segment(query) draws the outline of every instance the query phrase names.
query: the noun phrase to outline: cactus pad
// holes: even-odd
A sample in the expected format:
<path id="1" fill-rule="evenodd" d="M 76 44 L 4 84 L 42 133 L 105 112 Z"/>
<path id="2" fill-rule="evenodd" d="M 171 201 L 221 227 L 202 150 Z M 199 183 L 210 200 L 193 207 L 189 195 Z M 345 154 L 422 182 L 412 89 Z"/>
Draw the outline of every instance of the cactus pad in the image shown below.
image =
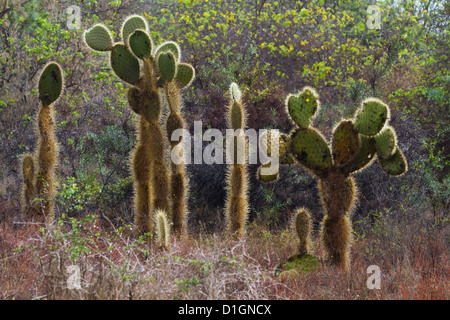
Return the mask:
<path id="1" fill-rule="evenodd" d="M 385 172 L 390 175 L 395 176 L 399 176 L 407 172 L 407 163 L 405 158 L 401 150 L 397 147 L 395 153 L 387 159 L 379 158 L 379 161 L 384 172 Z"/>
<path id="2" fill-rule="evenodd" d="M 113 40 L 110 33 L 106 27 L 100 24 L 93 26 L 90 30 L 86 31 L 85 36 L 85 40 L 89 47 L 90 47 L 94 50 L 99 51 L 110 51 L 113 46 Z"/>
<path id="3" fill-rule="evenodd" d="M 173 80 L 177 71 L 176 62 L 174 54 L 170 51 L 168 52 L 162 53 L 157 56 L 157 59 L 158 67 L 160 71 L 161 75 L 164 80 L 169 81 Z"/>
<path id="4" fill-rule="evenodd" d="M 311 128 L 299 128 L 292 134 L 291 143 L 291 152 L 296 160 L 315 172 L 320 172 L 329 168 L 332 164 L 330 151 L 326 142 L 319 132 Z"/>
<path id="5" fill-rule="evenodd" d="M 161 53 L 171 51 L 175 57 L 175 59 L 176 63 L 180 63 L 181 57 L 181 50 L 178 44 L 174 42 L 170 41 L 166 41 L 159 45 L 156 49 L 156 55 L 158 55 Z"/>
<path id="6" fill-rule="evenodd" d="M 384 103 L 377 99 L 366 99 L 362 104 L 362 108 L 358 112 L 356 116 L 355 123 L 355 127 L 358 133 L 368 136 L 373 136 L 380 132 L 389 117 L 389 111 L 388 107 Z"/>
<path id="7" fill-rule="evenodd" d="M 359 134 L 360 142 L 360 147 L 358 153 L 354 159 L 349 163 L 345 166 L 344 171 L 348 173 L 358 171 L 362 169 L 372 162 L 375 158 L 376 154 L 376 147 L 374 138 L 364 136 Z"/>
<path id="8" fill-rule="evenodd" d="M 395 132 L 393 128 L 391 127 L 387 127 L 381 131 L 375 138 L 376 144 L 377 154 L 379 158 L 386 159 L 390 157 L 390 156 L 394 154 L 396 147 L 396 141 L 397 141 Z"/>
<path id="9" fill-rule="evenodd" d="M 61 94 L 63 86 L 63 78 L 62 71 L 60 67 L 57 63 L 52 62 L 47 65 L 41 74 L 39 82 L 39 97 L 43 104 L 44 105 L 49 105 L 58 99 Z"/>
<path id="10" fill-rule="evenodd" d="M 116 44 L 113 48 L 111 54 L 111 65 L 115 73 L 124 81 L 134 85 L 138 82 L 140 73 L 140 69 L 139 62 L 135 56 L 122 44 Z"/>
<path id="11" fill-rule="evenodd" d="M 136 15 L 131 15 L 133 16 L 128 17 L 125 21 L 122 28 L 122 37 L 125 44 L 127 47 L 129 44 L 129 38 L 137 29 L 147 31 L 148 29 L 147 24 L 144 19 L 140 16 Z"/>
<path id="12" fill-rule="evenodd" d="M 146 32 L 142 30 L 136 30 L 129 38 L 129 44 L 132 51 L 139 59 L 150 58 L 151 56 L 153 44 L 151 39 L 147 33 L 148 32 Z"/>
<path id="13" fill-rule="evenodd" d="M 348 163 L 354 159 L 357 155 L 360 147 L 360 142 L 358 133 L 355 130 L 352 121 L 348 120 L 344 120 L 338 125 L 334 131 L 333 135 L 332 146 L 334 163 L 338 168 Z"/>
<path id="14" fill-rule="evenodd" d="M 309 127 L 311 120 L 317 112 L 318 108 L 318 100 L 317 95 L 313 89 L 306 87 L 298 96 L 292 95 L 287 96 L 287 103 L 288 112 L 291 118 L 299 127 L 304 128 Z"/>
<path id="15" fill-rule="evenodd" d="M 181 88 L 185 88 L 189 86 L 191 84 L 195 77 L 195 71 L 193 67 L 189 64 L 184 63 L 180 63 L 177 67 L 176 79 L 178 79 L 181 84 Z"/>

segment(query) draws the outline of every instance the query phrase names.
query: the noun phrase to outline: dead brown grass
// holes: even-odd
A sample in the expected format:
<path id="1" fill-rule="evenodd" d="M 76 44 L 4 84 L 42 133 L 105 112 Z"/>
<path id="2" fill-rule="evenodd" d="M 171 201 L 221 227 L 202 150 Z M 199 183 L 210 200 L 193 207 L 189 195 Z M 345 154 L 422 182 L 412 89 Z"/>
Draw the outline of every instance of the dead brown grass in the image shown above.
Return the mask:
<path id="1" fill-rule="evenodd" d="M 247 239 L 239 241 L 230 240 L 220 235 L 207 235 L 197 234 L 179 238 L 172 237 L 170 249 L 165 250 L 149 244 L 146 239 L 136 239 L 129 227 L 113 228 L 106 219 L 72 219 L 71 224 L 66 218 L 62 224 L 43 231 L 43 225 L 36 222 L 16 223 L 5 221 L 0 224 L 0 298 L 5 299 L 233 299 L 241 300 L 266 299 L 287 299 L 291 300 L 308 299 L 449 299 L 448 275 L 449 271 L 447 244 L 448 227 L 442 227 L 430 235 L 429 230 L 409 230 L 398 235 L 393 243 L 391 236 L 384 238 L 377 233 L 387 230 L 377 230 L 378 226 L 363 237 L 357 237 L 352 250 L 352 267 L 349 273 L 326 266 L 311 274 L 295 275 L 279 278 L 275 277 L 273 271 L 277 264 L 294 253 L 297 245 L 295 235 L 289 231 L 275 232 L 254 224 L 249 226 Z M 381 290 L 367 288 L 367 267 L 374 264 L 381 268 Z M 66 271 L 71 264 L 80 267 L 81 289 L 68 289 L 67 280 L 71 274 Z M 324 252 L 319 244 L 314 247 L 315 254 L 322 257 Z M 395 230 L 395 223 L 391 221 L 384 226 Z"/>

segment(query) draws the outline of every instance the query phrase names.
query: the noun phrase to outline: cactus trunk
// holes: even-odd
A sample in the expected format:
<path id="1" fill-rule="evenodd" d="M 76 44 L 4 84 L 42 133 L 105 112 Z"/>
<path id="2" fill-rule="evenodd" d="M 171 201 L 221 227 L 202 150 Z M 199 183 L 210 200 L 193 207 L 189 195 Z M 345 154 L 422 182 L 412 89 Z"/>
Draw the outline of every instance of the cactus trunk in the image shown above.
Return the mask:
<path id="1" fill-rule="evenodd" d="M 143 234 L 151 231 L 152 227 L 151 218 L 151 199 L 150 176 L 149 148 L 147 142 L 151 137 L 148 123 L 141 116 L 138 126 L 138 142 L 132 159 L 134 179 L 134 199 L 135 221 L 139 233 Z"/>
<path id="2" fill-rule="evenodd" d="M 172 220 L 174 233 L 184 234 L 187 230 L 187 200 L 188 184 L 185 172 L 185 167 L 184 163 L 178 164 L 171 162 L 171 167 L 172 171 L 171 182 L 172 210 Z M 166 127 L 168 139 L 172 150 L 176 147 L 182 157 L 182 145 L 177 145 L 177 143 L 171 141 L 172 134 L 175 130 L 185 128 L 184 121 L 180 112 L 181 106 L 181 98 L 180 91 L 177 84 L 173 81 L 165 83 L 165 91 L 168 104 L 170 110 L 170 114 L 167 120 L 167 125 Z M 182 143 L 181 139 L 179 143 Z"/>
<path id="3" fill-rule="evenodd" d="M 48 222 L 53 221 L 54 215 L 53 203 L 55 192 L 55 168 L 58 151 L 58 147 L 54 131 L 54 118 L 52 105 L 42 105 L 38 114 L 38 125 L 39 137 L 37 154 L 38 170 L 35 184 L 38 197 L 42 199 L 40 211 L 44 214 Z"/>
<path id="4" fill-rule="evenodd" d="M 22 211 L 29 213 L 32 209 L 32 202 L 35 196 L 35 167 L 34 158 L 32 154 L 28 154 L 23 157 L 22 162 L 22 168 L 23 172 L 22 174 L 24 183 L 22 193 Z"/>
<path id="5" fill-rule="evenodd" d="M 245 153 L 246 149 L 246 143 L 243 131 L 246 125 L 246 114 L 244 106 L 242 102 L 242 94 L 237 84 L 232 83 L 230 87 L 231 105 L 229 106 L 228 121 L 229 127 L 237 132 L 233 139 L 233 146 L 234 150 L 233 155 L 233 163 L 229 165 L 227 179 L 227 194 L 225 211 L 228 233 L 241 238 L 245 236 L 245 227 L 249 210 L 248 203 L 248 178 Z"/>

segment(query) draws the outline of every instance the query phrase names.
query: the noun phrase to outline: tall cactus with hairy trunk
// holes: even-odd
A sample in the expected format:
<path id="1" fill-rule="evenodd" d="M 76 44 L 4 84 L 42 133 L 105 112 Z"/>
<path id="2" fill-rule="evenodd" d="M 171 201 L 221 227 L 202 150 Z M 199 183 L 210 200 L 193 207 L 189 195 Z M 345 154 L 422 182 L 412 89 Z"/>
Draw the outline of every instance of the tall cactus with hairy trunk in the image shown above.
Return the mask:
<path id="1" fill-rule="evenodd" d="M 172 153 L 176 151 L 178 157 L 183 157 L 182 139 L 178 142 L 172 140 L 172 135 L 176 129 L 185 129 L 185 123 L 181 113 L 182 103 L 181 89 L 187 88 L 192 82 L 195 76 L 195 69 L 190 65 L 185 63 L 181 63 L 181 51 L 178 45 L 173 42 L 165 42 L 159 46 L 156 55 L 157 66 L 161 76 L 158 82 L 163 86 L 169 110 L 166 125 L 167 136 L 170 143 Z M 185 167 L 184 163 L 175 163 L 171 161 L 171 181 L 172 213 L 173 229 L 175 233 L 181 234 L 185 234 L 187 230 L 187 203 L 188 183 L 185 171 Z"/>
<path id="2" fill-rule="evenodd" d="M 172 166 L 172 180 L 169 179 L 169 173 L 165 160 L 165 147 L 166 143 L 161 124 L 161 116 L 164 99 L 160 89 L 165 89 L 170 111 L 167 128 L 170 136 L 173 130 L 184 126 L 180 112 L 181 106 L 181 98 L 179 90 L 189 85 L 194 77 L 194 69 L 188 64 L 180 63 L 180 50 L 177 44 L 173 42 L 165 42 L 156 47 L 148 31 L 147 23 L 142 17 L 134 15 L 127 18 L 122 27 L 123 43 L 114 43 L 109 31 L 104 25 L 97 24 L 85 33 L 86 43 L 93 49 L 99 51 L 109 51 L 111 67 L 120 79 L 132 85 L 128 92 L 128 101 L 131 108 L 139 117 L 137 132 L 137 143 L 132 158 L 132 165 L 135 193 L 134 199 L 135 207 L 135 223 L 140 234 L 150 232 L 153 228 L 153 213 L 157 210 L 162 210 L 174 219 L 175 230 L 185 231 L 186 227 L 185 222 L 187 213 L 186 202 L 187 184 L 183 165 Z M 173 198 L 173 211 L 170 206 L 171 194 Z"/>
<path id="3" fill-rule="evenodd" d="M 233 162 L 228 166 L 227 181 L 227 191 L 225 213 L 227 228 L 228 233 L 241 238 L 245 236 L 245 226 L 247 219 L 249 207 L 248 206 L 248 175 L 247 171 L 245 150 L 246 146 L 244 131 L 246 124 L 246 111 L 242 101 L 242 94 L 237 84 L 232 83 L 230 87 L 230 92 L 231 100 L 228 109 L 228 114 L 227 118 L 229 127 L 235 131 L 233 138 Z"/>
<path id="4" fill-rule="evenodd" d="M 24 183 L 23 192 L 23 206 L 25 210 L 44 215 L 47 222 L 51 223 L 54 217 L 55 175 L 55 170 L 58 154 L 58 145 L 54 130 L 54 126 L 55 122 L 54 117 L 53 104 L 61 95 L 63 88 L 63 73 L 61 68 L 56 62 L 51 62 L 45 66 L 40 76 L 39 83 L 39 98 L 41 102 L 37 117 L 38 147 L 34 156 L 29 154 L 23 157 L 22 163 Z M 35 197 L 40 199 L 39 204 L 32 204 L 32 201 Z"/>
<path id="5" fill-rule="evenodd" d="M 114 43 L 111 34 L 103 24 L 97 24 L 85 33 L 85 41 L 93 50 L 110 52 L 110 63 L 113 70 L 120 79 L 132 85 L 128 92 L 128 101 L 131 108 L 139 117 L 137 124 L 137 143 L 133 153 L 131 162 L 134 181 L 134 201 L 135 223 L 140 234 L 151 232 L 153 228 L 153 212 L 158 209 L 169 212 L 169 181 L 167 168 L 164 161 L 164 138 L 160 124 L 160 119 L 162 104 L 157 82 L 158 82 L 157 70 L 153 53 L 154 49 L 153 41 L 149 35 L 147 23 L 142 17 L 134 15 L 127 18 L 122 27 L 122 43 Z"/>
<path id="6" fill-rule="evenodd" d="M 306 87 L 296 95 L 289 95 L 286 100 L 287 112 L 297 127 L 290 134 L 288 138 L 279 141 L 288 147 L 281 149 L 280 157 L 284 158 L 288 154 L 317 178 L 321 201 L 325 210 L 325 215 L 322 223 L 321 232 L 322 241 L 327 253 L 327 260 L 332 264 L 348 270 L 350 266 L 349 252 L 352 241 L 352 229 L 350 217 L 355 207 L 358 191 L 353 174 L 369 166 L 377 157 L 384 172 L 392 176 L 399 176 L 407 172 L 407 162 L 402 152 L 398 146 L 395 130 L 387 124 L 389 120 L 390 111 L 388 106 L 378 99 L 370 98 L 363 101 L 361 106 L 356 112 L 354 119 L 342 120 L 334 129 L 330 147 L 324 137 L 314 128 L 309 125 L 319 109 L 318 95 L 312 88 Z M 264 181 L 276 180 L 276 177 L 262 177 Z"/>

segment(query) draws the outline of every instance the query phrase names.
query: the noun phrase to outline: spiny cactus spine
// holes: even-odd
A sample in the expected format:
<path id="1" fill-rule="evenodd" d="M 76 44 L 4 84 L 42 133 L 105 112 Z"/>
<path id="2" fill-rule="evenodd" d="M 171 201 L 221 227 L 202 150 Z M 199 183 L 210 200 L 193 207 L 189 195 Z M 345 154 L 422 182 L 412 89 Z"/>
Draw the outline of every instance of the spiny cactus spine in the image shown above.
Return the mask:
<path id="1" fill-rule="evenodd" d="M 319 107 L 318 94 L 312 89 L 307 87 L 297 95 L 290 95 L 286 100 L 286 105 L 292 120 L 298 127 L 291 132 L 289 140 L 289 151 L 295 161 L 317 176 L 321 201 L 325 210 L 325 214 L 322 224 L 321 231 L 322 241 L 326 250 L 328 260 L 331 264 L 340 266 L 347 270 L 350 266 L 349 252 L 352 241 L 352 229 L 350 217 L 356 202 L 358 191 L 352 175 L 370 165 L 377 155 L 382 169 L 390 175 L 397 176 L 404 174 L 407 170 L 407 162 L 398 146 L 394 128 L 387 126 L 390 114 L 389 107 L 378 99 L 371 98 L 364 101 L 353 120 L 342 120 L 333 131 L 333 138 L 331 144 L 331 150 L 323 136 L 315 129 L 310 126 L 311 120 L 317 112 Z"/>
<path id="2" fill-rule="evenodd" d="M 234 155 L 233 164 L 229 165 L 227 176 L 227 191 L 225 213 L 227 224 L 227 229 L 228 233 L 241 238 L 245 236 L 245 226 L 248 216 L 248 177 L 245 158 L 242 164 L 238 159 L 238 149 L 245 150 L 245 140 L 235 136 L 234 139 Z M 242 137 L 246 124 L 246 111 L 242 101 L 242 94 L 236 83 L 231 83 L 230 90 L 231 99 L 229 107 L 228 118 L 229 127 L 234 130 L 239 130 Z"/>

